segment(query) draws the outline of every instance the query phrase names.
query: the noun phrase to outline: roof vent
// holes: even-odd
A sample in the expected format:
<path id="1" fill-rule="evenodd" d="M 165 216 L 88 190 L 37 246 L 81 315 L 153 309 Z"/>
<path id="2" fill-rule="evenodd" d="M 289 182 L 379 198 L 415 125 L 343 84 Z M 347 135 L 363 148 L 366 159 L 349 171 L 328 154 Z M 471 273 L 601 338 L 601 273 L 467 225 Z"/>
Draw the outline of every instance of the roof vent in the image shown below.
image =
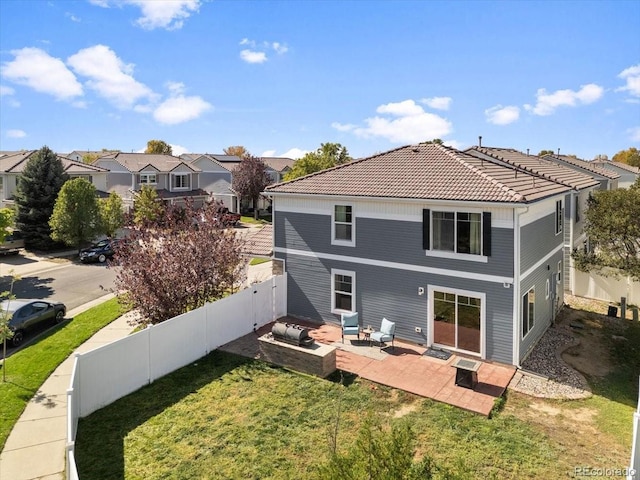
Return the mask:
<path id="1" fill-rule="evenodd" d="M 560 156 L 560 148 L 558 148 L 557 151 L 557 155 Z"/>
<path id="2" fill-rule="evenodd" d="M 530 150 L 531 149 L 527 148 L 527 156 L 530 156 Z"/>
<path id="3" fill-rule="evenodd" d="M 478 145 L 480 149 L 482 146 L 482 136 L 479 136 L 478 139 Z"/>

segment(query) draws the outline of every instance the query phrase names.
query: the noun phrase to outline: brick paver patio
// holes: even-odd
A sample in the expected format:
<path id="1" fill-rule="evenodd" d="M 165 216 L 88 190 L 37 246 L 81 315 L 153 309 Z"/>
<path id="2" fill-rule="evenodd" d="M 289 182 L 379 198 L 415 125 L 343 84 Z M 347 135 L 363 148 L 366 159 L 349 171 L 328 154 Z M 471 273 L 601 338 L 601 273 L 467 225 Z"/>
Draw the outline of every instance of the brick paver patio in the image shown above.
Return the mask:
<path id="1" fill-rule="evenodd" d="M 425 347 L 396 340 L 394 350 L 389 346 L 381 352 L 377 346 L 369 346 L 361 342 L 354 348 L 349 337 L 345 339 L 345 344 L 349 351 L 341 348 L 341 330 L 339 326 L 330 324 L 313 324 L 294 319 L 279 319 L 291 323 L 302 324 L 311 329 L 309 333 L 317 342 L 337 345 L 337 368 L 357 375 L 370 381 L 416 394 L 487 416 L 489 415 L 496 399 L 502 395 L 515 374 L 515 367 L 496 363 L 483 362 L 478 371 L 478 384 L 474 390 L 454 385 L 456 369 L 451 366 L 459 356 L 453 355 L 447 360 L 441 360 L 423 355 Z M 272 323 L 256 331 L 221 347 L 221 350 L 256 359 L 261 359 L 258 337 L 271 331 Z"/>

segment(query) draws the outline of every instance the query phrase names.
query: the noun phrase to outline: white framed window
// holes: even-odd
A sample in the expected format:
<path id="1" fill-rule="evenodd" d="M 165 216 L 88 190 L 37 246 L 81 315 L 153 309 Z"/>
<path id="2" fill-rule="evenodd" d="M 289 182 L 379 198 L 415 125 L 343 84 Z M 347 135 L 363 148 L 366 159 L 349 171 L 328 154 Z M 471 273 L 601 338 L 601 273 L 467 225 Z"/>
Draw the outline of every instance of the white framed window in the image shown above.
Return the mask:
<path id="1" fill-rule="evenodd" d="M 482 213 L 432 211 L 432 250 L 453 252 L 463 254 L 482 255 Z"/>
<path id="2" fill-rule="evenodd" d="M 557 283 L 561 283 L 562 279 L 562 261 L 558 261 L 557 266 Z"/>
<path id="3" fill-rule="evenodd" d="M 332 216 L 332 245 L 355 246 L 355 219 L 352 205 L 346 205 L 334 205 Z"/>
<path id="4" fill-rule="evenodd" d="M 139 175 L 139 179 L 138 183 L 142 185 L 156 185 L 157 183 L 157 177 L 156 173 L 140 173 Z"/>
<path id="5" fill-rule="evenodd" d="M 355 305 L 355 273 L 356 272 L 336 269 L 331 269 L 331 286 L 332 298 L 331 309 L 332 313 L 354 312 L 356 310 Z"/>
<path id="6" fill-rule="evenodd" d="M 178 174 L 171 174 L 171 190 L 186 190 L 191 188 L 191 175 L 188 173 L 182 173 Z"/>
<path id="7" fill-rule="evenodd" d="M 556 203 L 555 216 L 555 231 L 556 235 L 561 233 L 563 230 L 563 215 L 562 200 L 558 200 Z"/>
<path id="8" fill-rule="evenodd" d="M 533 328 L 535 319 L 535 287 L 533 287 L 523 296 L 522 305 L 522 338 L 524 338 L 529 332 Z"/>

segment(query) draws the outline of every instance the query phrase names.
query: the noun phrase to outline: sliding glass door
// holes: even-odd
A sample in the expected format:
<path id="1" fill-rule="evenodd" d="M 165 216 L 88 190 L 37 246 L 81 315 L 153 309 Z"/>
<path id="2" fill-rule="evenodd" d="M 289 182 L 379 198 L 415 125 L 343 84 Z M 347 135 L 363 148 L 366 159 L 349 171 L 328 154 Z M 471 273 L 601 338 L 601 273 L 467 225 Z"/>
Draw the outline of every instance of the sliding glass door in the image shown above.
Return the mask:
<path id="1" fill-rule="evenodd" d="M 433 326 L 433 343 L 445 347 L 477 354 L 481 354 L 481 343 L 482 337 L 481 333 L 482 303 L 481 298 L 452 292 L 433 290 L 432 298 Z"/>

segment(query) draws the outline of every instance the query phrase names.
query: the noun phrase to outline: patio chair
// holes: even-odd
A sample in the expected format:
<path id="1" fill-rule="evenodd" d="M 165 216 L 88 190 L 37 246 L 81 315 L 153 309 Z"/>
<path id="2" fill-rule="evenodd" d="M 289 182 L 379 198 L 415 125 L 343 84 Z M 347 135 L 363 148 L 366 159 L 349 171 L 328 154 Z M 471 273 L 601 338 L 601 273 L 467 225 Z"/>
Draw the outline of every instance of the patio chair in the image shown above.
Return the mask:
<path id="1" fill-rule="evenodd" d="M 357 335 L 359 341 L 360 328 L 359 323 L 359 316 L 357 311 L 352 313 L 342 313 L 341 316 L 342 338 L 342 343 L 344 343 L 344 335 Z"/>
<path id="2" fill-rule="evenodd" d="M 380 351 L 383 347 L 384 343 L 391 341 L 392 349 L 395 349 L 394 345 L 395 329 L 395 323 L 383 318 L 381 325 L 380 330 L 372 333 L 370 338 L 374 341 L 378 342 L 380 346 Z"/>

